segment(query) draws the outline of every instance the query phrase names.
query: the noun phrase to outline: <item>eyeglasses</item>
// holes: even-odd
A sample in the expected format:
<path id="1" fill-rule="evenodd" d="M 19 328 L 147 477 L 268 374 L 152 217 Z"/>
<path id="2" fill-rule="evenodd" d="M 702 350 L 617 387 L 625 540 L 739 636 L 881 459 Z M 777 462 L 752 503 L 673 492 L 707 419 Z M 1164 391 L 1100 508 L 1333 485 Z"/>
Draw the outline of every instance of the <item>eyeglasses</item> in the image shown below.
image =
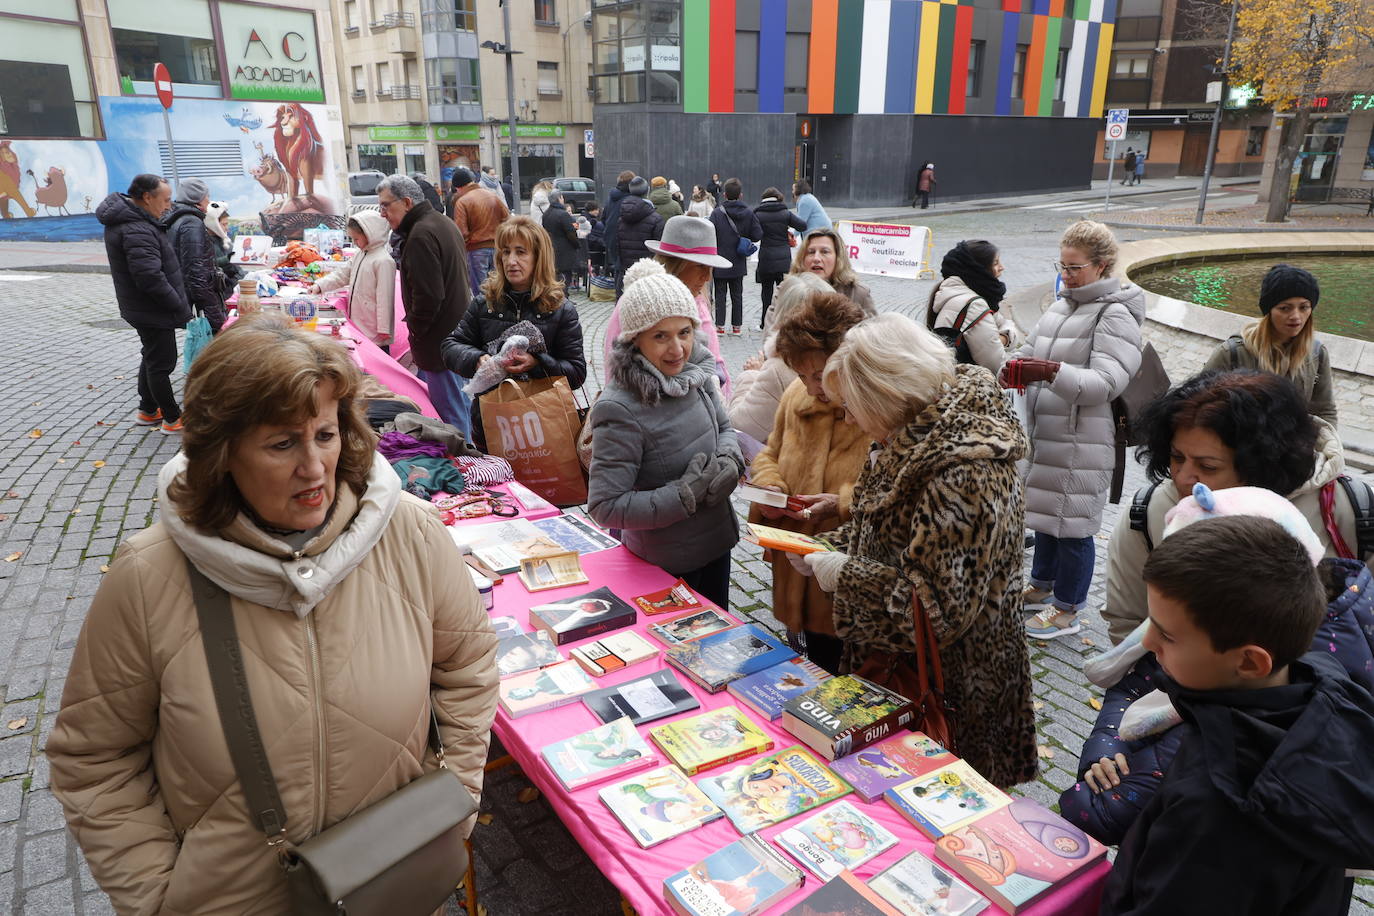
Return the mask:
<path id="1" fill-rule="evenodd" d="M 379 208 L 383 211 L 386 211 L 390 206 L 399 202 L 399 199 L 395 199 L 383 201 L 379 198 L 378 203 Z"/>
<path id="2" fill-rule="evenodd" d="M 1086 264 L 1074 265 L 1065 264 L 1057 260 L 1051 262 L 1057 272 L 1066 274 L 1070 276 L 1076 275 L 1079 271 L 1094 266 L 1090 263 Z"/>

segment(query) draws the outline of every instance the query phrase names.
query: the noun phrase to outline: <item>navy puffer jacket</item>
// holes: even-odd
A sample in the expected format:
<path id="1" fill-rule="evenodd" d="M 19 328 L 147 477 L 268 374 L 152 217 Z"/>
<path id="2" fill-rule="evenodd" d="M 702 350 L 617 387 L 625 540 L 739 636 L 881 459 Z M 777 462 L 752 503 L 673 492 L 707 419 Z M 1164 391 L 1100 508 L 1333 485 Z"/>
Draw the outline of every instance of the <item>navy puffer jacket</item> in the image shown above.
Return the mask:
<path id="1" fill-rule="evenodd" d="M 164 221 L 167 236 L 171 242 L 181 268 L 184 287 L 190 305 L 195 309 L 203 312 L 216 332 L 222 327 L 227 317 L 216 259 L 216 249 L 221 248 L 210 234 L 204 223 L 205 213 L 195 206 L 178 201 Z"/>
<path id="2" fill-rule="evenodd" d="M 647 240 L 660 238 L 664 221 L 652 204 L 647 198 L 631 194 L 621 201 L 617 238 L 620 267 L 627 268 L 635 262 L 652 254 L 645 244 Z"/>
<path id="3" fill-rule="evenodd" d="M 160 223 L 125 194 L 117 192 L 109 195 L 96 209 L 97 218 L 104 226 L 104 239 L 113 283 L 121 317 L 135 328 L 162 329 L 184 328 L 193 315 L 185 294 L 181 270 L 172 244 Z"/>

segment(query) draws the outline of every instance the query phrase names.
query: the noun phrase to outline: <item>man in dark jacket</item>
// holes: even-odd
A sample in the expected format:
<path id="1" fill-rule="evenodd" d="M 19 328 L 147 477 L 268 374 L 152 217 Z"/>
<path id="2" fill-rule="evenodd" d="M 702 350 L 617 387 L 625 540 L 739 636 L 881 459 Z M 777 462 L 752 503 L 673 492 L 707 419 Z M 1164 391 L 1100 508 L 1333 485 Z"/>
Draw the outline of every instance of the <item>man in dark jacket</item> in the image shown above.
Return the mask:
<path id="1" fill-rule="evenodd" d="M 412 173 L 411 177 L 421 189 L 425 199 L 435 211 L 443 215 L 447 212 L 441 197 L 434 185 L 426 180 L 422 173 Z"/>
<path id="2" fill-rule="evenodd" d="M 747 271 L 748 256 L 740 254 L 738 250 L 741 237 L 757 243 L 762 237 L 762 228 L 756 215 L 742 200 L 742 183 L 736 178 L 729 178 L 722 185 L 724 200 L 709 216 L 716 229 L 718 255 L 732 261 L 732 267 L 717 269 L 713 271 L 716 328 L 718 333 L 724 333 L 726 313 L 725 308 L 727 290 L 731 300 L 732 332 L 737 335 L 741 333 L 743 314 L 743 278 Z"/>
<path id="3" fill-rule="evenodd" d="M 191 316 L 175 251 L 160 222 L 170 205 L 172 189 L 159 175 L 141 174 L 134 178 L 127 193 L 111 193 L 96 209 L 97 218 L 104 226 L 104 239 L 120 316 L 137 331 L 141 342 L 141 359 L 137 379 L 139 405 L 135 423 L 142 426 L 160 426 L 163 433 L 181 433 L 181 412 L 169 378 L 177 359 L 175 329 L 185 327 Z"/>
<path id="4" fill-rule="evenodd" d="M 616 186 L 609 193 L 603 212 L 602 220 L 604 225 L 603 236 L 604 245 L 607 253 L 608 265 L 613 270 L 619 268 L 617 239 L 621 204 L 629 194 L 629 184 L 636 176 L 632 171 L 626 170 L 619 173 Z"/>
<path id="5" fill-rule="evenodd" d="M 767 313 L 771 306 L 775 286 L 783 281 L 790 269 L 793 256 L 789 230 L 796 230 L 800 235 L 806 232 L 806 222 L 788 209 L 778 188 L 770 187 L 764 191 L 759 205 L 753 209 L 762 231 L 756 271 L 756 282 L 760 283 L 762 305 L 759 328 L 764 328 Z"/>
<path id="6" fill-rule="evenodd" d="M 619 201 L 619 215 L 616 236 L 620 278 L 635 261 L 652 255 L 644 243 L 648 240 L 660 238 L 664 221 L 648 198 L 649 184 L 643 177 L 637 176 L 628 185 L 628 194 Z M 618 286 L 618 291 L 623 291 L 623 286 Z"/>
<path id="7" fill-rule="evenodd" d="M 194 311 L 205 315 L 214 333 L 218 333 L 227 317 L 218 267 L 216 261 L 216 249 L 221 248 L 210 235 L 205 223 L 210 201 L 209 189 L 205 182 L 197 178 L 188 178 L 179 183 L 178 192 L 171 211 L 164 221 L 166 233 L 172 244 L 180 266 L 186 298 Z"/>
<path id="8" fill-rule="evenodd" d="M 581 248 L 575 224 L 564 203 L 563 193 L 552 190 L 549 194 L 549 207 L 543 217 L 543 227 L 550 237 L 553 245 L 555 268 L 566 290 L 571 288 L 574 272 L 580 269 Z"/>
<path id="9" fill-rule="evenodd" d="M 470 299 L 464 242 L 453 222 L 433 209 L 414 180 L 402 175 L 391 175 L 378 185 L 379 208 L 393 230 L 404 234 L 399 263 L 410 350 L 421 379 L 427 383 L 429 396 L 441 419 L 471 436 L 469 413 L 470 398 L 462 390 L 463 380 L 447 369 L 441 355 L 441 344 L 462 318 Z"/>

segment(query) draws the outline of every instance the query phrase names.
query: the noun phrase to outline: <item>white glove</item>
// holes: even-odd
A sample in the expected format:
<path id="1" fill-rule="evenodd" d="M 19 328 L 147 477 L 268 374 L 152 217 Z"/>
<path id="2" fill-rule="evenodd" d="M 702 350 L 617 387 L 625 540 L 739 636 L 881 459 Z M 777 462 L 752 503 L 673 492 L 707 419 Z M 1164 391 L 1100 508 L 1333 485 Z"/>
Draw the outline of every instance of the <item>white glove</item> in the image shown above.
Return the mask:
<path id="1" fill-rule="evenodd" d="M 806 563 L 803 555 L 797 554 L 789 551 L 784 553 L 790 564 L 801 576 L 812 577 L 813 573 L 811 567 Z"/>
<path id="2" fill-rule="evenodd" d="M 804 556 L 804 561 L 811 569 L 816 578 L 818 584 L 823 591 L 834 593 L 840 571 L 849 558 L 846 553 L 835 551 L 819 551 Z"/>

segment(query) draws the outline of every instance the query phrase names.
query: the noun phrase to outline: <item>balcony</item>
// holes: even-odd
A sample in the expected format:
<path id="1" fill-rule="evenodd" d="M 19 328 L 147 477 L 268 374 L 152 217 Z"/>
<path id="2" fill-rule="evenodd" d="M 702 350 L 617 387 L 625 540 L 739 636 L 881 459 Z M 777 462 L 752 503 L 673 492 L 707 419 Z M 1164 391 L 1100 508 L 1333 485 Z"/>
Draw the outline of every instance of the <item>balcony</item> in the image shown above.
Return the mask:
<path id="1" fill-rule="evenodd" d="M 352 91 L 351 95 L 354 100 L 361 100 L 366 99 L 367 93 L 365 89 L 356 89 Z"/>
<path id="2" fill-rule="evenodd" d="M 413 29 L 416 23 L 414 14 L 409 12 L 391 12 L 383 15 L 380 19 L 374 20 L 369 23 L 370 28 L 373 32 L 396 28 L 408 27 Z"/>
<path id="3" fill-rule="evenodd" d="M 385 34 L 386 49 L 389 53 L 411 58 L 417 54 L 418 45 L 415 27 L 411 26 L 389 27 Z"/>
<path id="4" fill-rule="evenodd" d="M 350 26 L 346 26 L 343 31 L 344 35 L 350 37 L 354 37 L 358 35 L 360 31 L 359 27 L 355 24 Z"/>
<path id="5" fill-rule="evenodd" d="M 542 99 L 561 99 L 563 95 L 561 88 L 554 88 L 540 87 L 538 90 L 538 96 Z"/>
<path id="6" fill-rule="evenodd" d="M 392 85 L 389 90 L 389 97 L 394 100 L 417 100 L 421 98 L 421 88 L 417 85 Z"/>

